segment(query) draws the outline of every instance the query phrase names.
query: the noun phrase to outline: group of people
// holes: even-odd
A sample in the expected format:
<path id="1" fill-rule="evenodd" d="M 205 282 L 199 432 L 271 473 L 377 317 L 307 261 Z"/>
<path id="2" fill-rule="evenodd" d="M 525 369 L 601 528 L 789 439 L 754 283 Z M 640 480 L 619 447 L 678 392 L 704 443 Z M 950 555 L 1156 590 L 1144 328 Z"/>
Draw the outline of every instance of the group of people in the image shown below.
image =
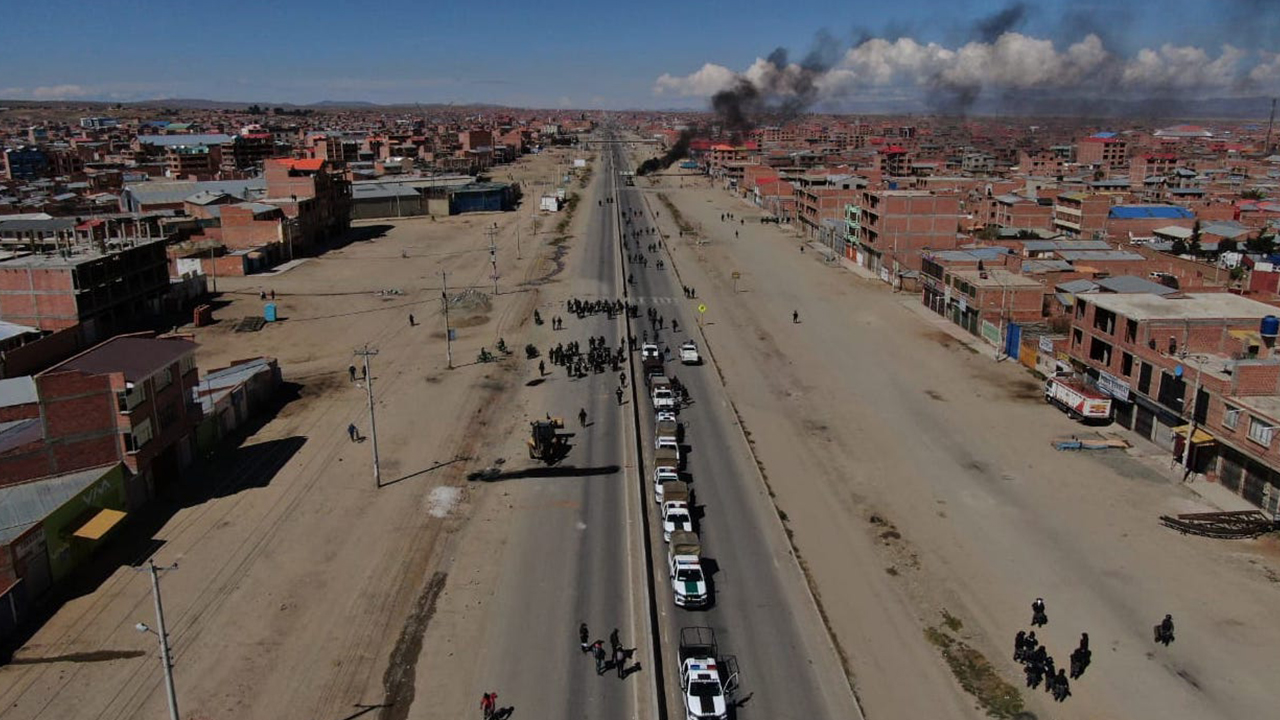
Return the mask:
<path id="1" fill-rule="evenodd" d="M 1051 693 L 1055 701 L 1062 702 L 1070 695 L 1070 682 L 1067 677 L 1067 669 L 1055 668 L 1054 658 L 1049 655 L 1045 646 L 1039 643 L 1034 630 L 1028 633 L 1020 630 L 1015 638 L 1014 660 L 1024 665 L 1027 687 L 1034 689 L 1039 687 L 1043 680 L 1046 692 Z M 1072 678 L 1077 677 L 1075 663 L 1078 650 L 1073 655 Z M 1087 652 L 1087 634 L 1084 634 L 1081 641 L 1085 652 Z"/>
<path id="2" fill-rule="evenodd" d="M 579 342 L 559 343 L 548 350 L 547 355 L 552 364 L 565 367 L 568 377 L 585 377 L 588 370 L 594 373 L 602 373 L 607 367 L 617 373 L 625 357 L 625 349 L 621 346 L 615 349 L 608 347 L 605 337 L 588 337 L 588 349 L 585 354 L 581 351 Z"/>
<path id="3" fill-rule="evenodd" d="M 585 300 L 570 298 L 566 303 L 567 310 L 581 319 L 589 315 L 606 314 L 611 319 L 625 310 L 630 311 L 634 314 L 637 309 L 620 299 L 610 300 L 605 299 Z M 557 315 L 553 320 L 553 329 L 563 329 L 562 321 Z"/>
<path id="4" fill-rule="evenodd" d="M 1056 701 L 1063 702 L 1070 694 L 1070 681 L 1082 677 L 1092 660 L 1088 632 L 1082 632 L 1077 648 L 1071 652 L 1069 669 L 1055 667 L 1054 658 L 1049 655 L 1045 646 L 1039 642 L 1034 629 L 1030 631 L 1018 631 L 1015 637 L 1013 659 L 1024 665 L 1027 687 L 1037 688 L 1043 680 L 1047 692 L 1051 693 Z M 1167 645 L 1173 641 L 1173 623 L 1171 615 L 1166 614 L 1162 622 L 1154 627 L 1155 642 Z M 1048 621 L 1045 603 L 1042 598 L 1037 598 L 1032 602 L 1032 627 L 1044 627 Z"/>
<path id="5" fill-rule="evenodd" d="M 611 668 L 615 669 L 619 678 L 625 678 L 627 674 L 626 661 L 634 650 L 624 648 L 619 638 L 619 630 L 614 628 L 609 637 L 611 651 L 606 651 L 602 640 L 591 641 L 588 625 L 584 621 L 579 628 L 580 649 L 585 654 L 590 653 L 595 662 L 597 675 L 601 675 Z"/>
<path id="6" fill-rule="evenodd" d="M 682 286 L 686 298 L 696 298 L 696 289 L 689 286 Z"/>

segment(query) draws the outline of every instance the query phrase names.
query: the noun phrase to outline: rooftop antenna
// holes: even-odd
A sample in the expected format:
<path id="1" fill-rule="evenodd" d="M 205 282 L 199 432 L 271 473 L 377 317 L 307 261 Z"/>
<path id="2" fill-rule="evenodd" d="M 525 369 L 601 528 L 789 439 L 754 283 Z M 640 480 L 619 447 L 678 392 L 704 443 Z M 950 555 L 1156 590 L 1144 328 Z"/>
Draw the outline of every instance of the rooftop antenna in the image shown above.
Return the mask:
<path id="1" fill-rule="evenodd" d="M 1275 97 L 1272 100 L 1267 132 L 1265 147 L 1268 154 L 1274 153 L 1274 148 L 1272 144 L 1272 132 L 1275 119 L 1276 107 L 1277 101 Z"/>

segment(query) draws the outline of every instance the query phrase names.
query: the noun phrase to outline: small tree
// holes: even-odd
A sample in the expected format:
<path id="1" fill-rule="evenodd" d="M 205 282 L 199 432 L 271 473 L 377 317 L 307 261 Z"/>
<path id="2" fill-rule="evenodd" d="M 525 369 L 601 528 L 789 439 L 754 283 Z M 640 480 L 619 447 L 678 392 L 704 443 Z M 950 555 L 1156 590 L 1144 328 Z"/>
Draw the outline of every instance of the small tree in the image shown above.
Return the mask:
<path id="1" fill-rule="evenodd" d="M 1248 253 L 1267 255 L 1271 254 L 1275 248 L 1275 235 L 1260 235 L 1246 240 L 1246 249 Z"/>
<path id="2" fill-rule="evenodd" d="M 1237 252 L 1239 248 L 1239 245 L 1237 241 L 1232 239 L 1224 239 L 1219 242 L 1218 247 L 1219 253 Z"/>
<path id="3" fill-rule="evenodd" d="M 1180 238 L 1173 240 L 1171 251 L 1174 255 L 1180 256 L 1188 254 L 1189 249 L 1187 243 Z"/>

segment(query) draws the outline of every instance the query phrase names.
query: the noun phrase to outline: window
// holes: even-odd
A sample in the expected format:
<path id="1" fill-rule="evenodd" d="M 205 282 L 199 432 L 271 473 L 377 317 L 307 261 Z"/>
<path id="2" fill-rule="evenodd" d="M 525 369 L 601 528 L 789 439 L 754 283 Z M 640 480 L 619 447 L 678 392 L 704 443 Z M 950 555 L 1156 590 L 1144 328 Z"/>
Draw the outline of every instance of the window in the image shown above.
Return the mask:
<path id="1" fill-rule="evenodd" d="M 1131 343 L 1135 343 L 1138 329 L 1138 324 L 1136 320 L 1128 319 L 1125 324 L 1124 341 Z"/>
<path id="2" fill-rule="evenodd" d="M 1130 353 L 1126 352 L 1122 352 L 1121 373 L 1127 377 L 1132 375 L 1133 371 L 1133 366 L 1134 356 Z"/>
<path id="3" fill-rule="evenodd" d="M 1267 422 L 1255 417 L 1251 417 L 1248 433 L 1249 439 L 1264 446 L 1270 445 L 1275 427 Z"/>
<path id="4" fill-rule="evenodd" d="M 1109 344 L 1095 337 L 1091 337 L 1090 340 L 1089 358 L 1104 366 L 1109 367 L 1111 362 L 1112 346 Z"/>
<path id="5" fill-rule="evenodd" d="M 1140 362 L 1138 388 L 1140 392 L 1150 395 L 1150 388 L 1152 376 L 1152 367 L 1149 363 Z"/>
<path id="6" fill-rule="evenodd" d="M 1233 429 L 1237 428 L 1242 409 L 1228 405 L 1224 405 L 1224 413 L 1222 423 L 1225 428 Z"/>
<path id="7" fill-rule="evenodd" d="M 152 439 L 152 429 L 150 420 L 147 419 L 133 428 L 132 432 L 124 435 L 124 439 L 126 451 L 130 453 L 136 453 Z"/>
<path id="8" fill-rule="evenodd" d="M 122 413 L 129 412 L 146 400 L 147 395 L 144 385 L 138 385 L 124 391 L 116 393 L 118 411 Z"/>
<path id="9" fill-rule="evenodd" d="M 1083 334 L 1080 328 L 1073 328 L 1072 338 L 1072 342 L 1073 346 L 1077 346 L 1083 343 Z"/>
<path id="10" fill-rule="evenodd" d="M 166 428 L 170 427 L 177 419 L 182 403 L 180 402 L 173 402 L 161 409 L 158 415 L 157 420 L 158 428 L 162 431 Z"/>
<path id="11" fill-rule="evenodd" d="M 155 375 L 154 385 L 157 392 L 162 390 L 172 383 L 173 377 L 173 373 L 171 367 L 166 367 Z"/>
<path id="12" fill-rule="evenodd" d="M 1075 307 L 1075 313 L 1077 318 L 1084 318 L 1087 310 L 1087 303 L 1084 302 L 1077 299 Z"/>
<path id="13" fill-rule="evenodd" d="M 1099 307 L 1095 309 L 1093 327 L 1109 335 L 1113 335 L 1115 331 L 1116 319 L 1116 315 L 1112 312 L 1103 308 Z"/>

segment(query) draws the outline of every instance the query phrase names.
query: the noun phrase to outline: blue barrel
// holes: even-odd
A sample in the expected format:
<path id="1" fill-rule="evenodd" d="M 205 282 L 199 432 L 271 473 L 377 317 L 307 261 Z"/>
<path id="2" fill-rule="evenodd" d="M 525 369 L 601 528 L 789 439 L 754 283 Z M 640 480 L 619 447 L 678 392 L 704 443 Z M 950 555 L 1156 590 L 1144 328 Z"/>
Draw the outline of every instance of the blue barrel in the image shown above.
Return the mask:
<path id="1" fill-rule="evenodd" d="M 277 319 L 277 305 L 274 303 L 267 303 L 264 308 L 264 318 L 266 322 L 275 322 Z"/>
<path id="2" fill-rule="evenodd" d="M 1261 320 L 1260 335 L 1266 338 L 1276 338 L 1280 333 L 1280 318 L 1274 315 L 1267 315 Z"/>

